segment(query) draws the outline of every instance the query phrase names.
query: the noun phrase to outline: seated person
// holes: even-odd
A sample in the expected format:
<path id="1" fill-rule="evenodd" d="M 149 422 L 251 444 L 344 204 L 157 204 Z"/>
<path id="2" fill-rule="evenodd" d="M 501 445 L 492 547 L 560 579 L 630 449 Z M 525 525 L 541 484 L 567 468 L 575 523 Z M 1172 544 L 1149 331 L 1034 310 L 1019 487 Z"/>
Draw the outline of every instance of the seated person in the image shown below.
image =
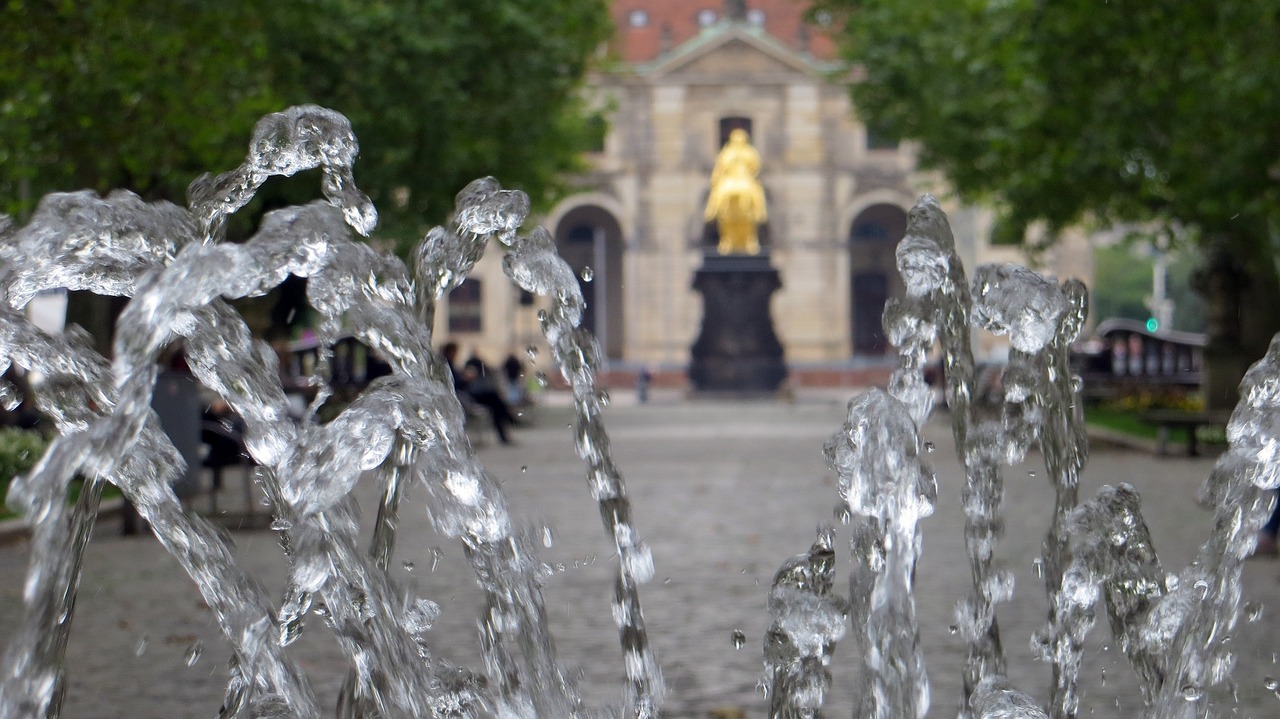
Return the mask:
<path id="1" fill-rule="evenodd" d="M 460 398 L 465 394 L 478 405 L 484 407 L 490 414 L 496 434 L 502 444 L 512 444 L 508 432 L 509 427 L 514 424 L 514 418 L 506 402 L 495 388 L 492 379 L 492 374 L 480 359 L 474 356 L 460 370 L 456 364 L 458 349 L 457 343 L 449 342 L 442 349 L 442 354 L 448 363 L 453 377 L 454 387 Z"/>

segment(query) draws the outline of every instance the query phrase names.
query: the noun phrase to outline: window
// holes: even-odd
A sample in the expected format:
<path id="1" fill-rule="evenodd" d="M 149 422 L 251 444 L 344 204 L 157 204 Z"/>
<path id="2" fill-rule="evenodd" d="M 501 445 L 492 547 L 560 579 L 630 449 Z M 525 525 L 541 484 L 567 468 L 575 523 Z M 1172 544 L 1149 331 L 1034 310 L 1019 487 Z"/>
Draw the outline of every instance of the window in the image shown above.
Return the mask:
<path id="1" fill-rule="evenodd" d="M 884 242 L 890 239 L 889 228 L 883 223 L 872 220 L 870 221 L 862 221 L 854 225 L 852 236 L 852 240 L 857 243 L 865 243 Z"/>
<path id="2" fill-rule="evenodd" d="M 628 23 L 633 28 L 641 28 L 646 27 L 649 23 L 649 17 L 647 12 L 641 9 L 631 10 L 628 16 Z"/>
<path id="3" fill-rule="evenodd" d="M 715 11 L 711 9 L 703 9 L 697 13 L 697 21 L 700 27 L 707 27 L 713 24 L 717 21 L 717 15 Z"/>
<path id="4" fill-rule="evenodd" d="M 896 150 L 899 146 L 899 141 L 896 135 L 889 131 L 884 127 L 878 127 L 868 124 L 866 128 L 866 150 Z"/>
<path id="5" fill-rule="evenodd" d="M 473 279 L 465 279 L 461 285 L 449 293 L 448 310 L 448 329 L 450 333 L 479 332 L 482 328 L 482 294 L 481 281 Z"/>
<path id="6" fill-rule="evenodd" d="M 850 242 L 861 244 L 866 243 L 870 244 L 881 243 L 893 246 L 902 239 L 906 232 L 907 222 L 906 211 L 896 205 L 880 203 L 871 206 L 860 212 L 855 219 L 850 231 Z"/>
<path id="7" fill-rule="evenodd" d="M 887 274 L 877 271 L 857 273 L 852 278 L 853 321 L 852 334 L 855 355 L 878 355 L 887 353 L 889 346 L 883 328 L 882 318 L 889 294 L 889 284 Z"/>

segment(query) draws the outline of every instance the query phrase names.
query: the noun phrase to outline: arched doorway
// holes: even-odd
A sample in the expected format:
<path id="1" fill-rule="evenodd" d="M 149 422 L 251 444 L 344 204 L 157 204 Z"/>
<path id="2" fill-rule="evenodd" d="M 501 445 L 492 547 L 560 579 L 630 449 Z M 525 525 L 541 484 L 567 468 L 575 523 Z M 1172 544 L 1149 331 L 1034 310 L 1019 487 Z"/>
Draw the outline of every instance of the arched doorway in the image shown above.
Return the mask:
<path id="1" fill-rule="evenodd" d="M 905 234 L 907 223 L 907 212 L 896 204 L 880 203 L 867 207 L 858 214 L 851 225 L 849 239 L 851 278 L 850 311 L 852 351 L 855 356 L 871 356 L 884 355 L 891 350 L 883 330 L 882 315 L 886 301 L 893 296 L 901 296 L 903 290 L 895 265 L 895 248 Z"/>
<path id="2" fill-rule="evenodd" d="M 620 225 L 611 213 L 595 205 L 584 205 L 568 211 L 560 220 L 555 231 L 557 249 L 577 276 L 586 304 L 583 327 L 596 335 L 609 359 L 622 359 L 625 345 L 622 281 L 623 262 L 622 257 L 623 240 Z"/>

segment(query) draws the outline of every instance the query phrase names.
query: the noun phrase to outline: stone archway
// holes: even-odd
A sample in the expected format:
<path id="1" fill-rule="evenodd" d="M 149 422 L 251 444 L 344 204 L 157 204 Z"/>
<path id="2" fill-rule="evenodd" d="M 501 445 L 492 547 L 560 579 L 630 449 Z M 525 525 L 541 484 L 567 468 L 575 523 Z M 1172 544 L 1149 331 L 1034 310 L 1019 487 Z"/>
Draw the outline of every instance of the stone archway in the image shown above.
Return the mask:
<path id="1" fill-rule="evenodd" d="M 558 251 L 577 276 L 586 304 L 583 327 L 597 336 L 608 359 L 622 359 L 624 355 L 625 333 L 622 281 L 623 273 L 623 237 L 619 222 L 609 211 L 596 205 L 582 205 L 564 212 L 556 225 L 554 234 Z"/>
<path id="2" fill-rule="evenodd" d="M 852 352 L 855 356 L 875 356 L 887 354 L 891 349 L 883 331 L 882 316 L 886 301 L 891 297 L 904 294 L 901 281 L 896 271 L 895 254 L 896 246 L 905 234 L 907 223 L 907 211 L 896 204 L 878 202 L 863 209 L 854 219 L 850 227 L 849 239 L 850 261 L 850 312 Z"/>

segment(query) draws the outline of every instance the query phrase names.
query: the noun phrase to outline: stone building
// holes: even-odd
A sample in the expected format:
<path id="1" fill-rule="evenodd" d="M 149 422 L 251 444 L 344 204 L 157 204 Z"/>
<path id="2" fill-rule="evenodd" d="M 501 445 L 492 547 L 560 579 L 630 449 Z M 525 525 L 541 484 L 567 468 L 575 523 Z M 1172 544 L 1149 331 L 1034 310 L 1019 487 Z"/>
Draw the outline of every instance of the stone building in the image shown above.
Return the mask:
<path id="1" fill-rule="evenodd" d="M 596 332 L 615 370 L 654 367 L 679 382 L 702 317 L 701 297 L 691 289 L 691 278 L 714 246 L 703 212 L 715 156 L 733 128 L 746 128 L 762 158 L 761 173 L 771 215 L 761 237 L 784 286 L 773 296 L 772 313 L 794 384 L 865 381 L 864 369 L 888 367 L 887 345 L 879 323 L 885 299 L 903 291 L 894 264 L 894 247 L 905 231 L 906 213 L 922 192 L 934 192 L 948 212 L 966 268 L 985 261 L 1021 261 L 1014 250 L 989 246 L 991 213 L 952 202 L 937 178 L 916 171 L 913 149 L 862 123 L 846 89 L 855 74 L 842 70 L 821 19 L 806 23 L 803 3 L 794 0 L 614 0 L 613 13 L 617 27 L 607 71 L 594 75 L 588 92 L 609 123 L 603 146 L 589 157 L 591 171 L 576 181 L 579 188 L 540 220 L 554 234 L 563 257 L 584 276 L 589 328 Z M 491 362 L 538 340 L 536 308 L 503 278 L 496 257 L 490 257 L 471 284 L 452 296 L 437 331 L 474 347 Z M 1091 275 L 1087 242 L 1066 243 L 1048 259 L 1048 270 L 1067 277 Z"/>

